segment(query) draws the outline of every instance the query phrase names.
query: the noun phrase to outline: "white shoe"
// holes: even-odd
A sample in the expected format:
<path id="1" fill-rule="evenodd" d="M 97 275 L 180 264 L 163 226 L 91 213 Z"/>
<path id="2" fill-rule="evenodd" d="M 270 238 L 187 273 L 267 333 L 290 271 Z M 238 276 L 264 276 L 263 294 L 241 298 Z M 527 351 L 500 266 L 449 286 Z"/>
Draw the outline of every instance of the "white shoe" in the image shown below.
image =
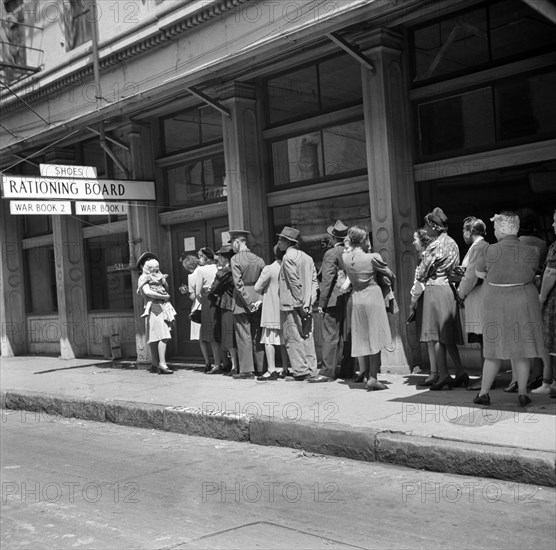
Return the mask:
<path id="1" fill-rule="evenodd" d="M 541 386 L 533 390 L 531 390 L 531 393 L 548 395 L 551 393 L 551 389 L 554 385 L 554 383 L 550 384 L 543 382 Z"/>

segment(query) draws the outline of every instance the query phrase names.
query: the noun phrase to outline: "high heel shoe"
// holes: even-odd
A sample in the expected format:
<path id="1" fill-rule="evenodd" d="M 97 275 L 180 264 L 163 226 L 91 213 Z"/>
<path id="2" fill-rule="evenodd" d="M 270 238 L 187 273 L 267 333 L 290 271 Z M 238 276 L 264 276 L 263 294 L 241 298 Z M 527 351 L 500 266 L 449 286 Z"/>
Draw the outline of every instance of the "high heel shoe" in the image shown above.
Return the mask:
<path id="1" fill-rule="evenodd" d="M 209 371 L 205 373 L 211 375 L 218 374 L 223 374 L 223 365 L 221 364 L 220 365 L 216 365 Z"/>
<path id="2" fill-rule="evenodd" d="M 441 379 L 436 383 L 430 386 L 429 390 L 434 391 L 438 391 L 442 390 L 445 386 L 448 386 L 448 389 L 451 390 L 453 385 L 454 380 L 452 379 L 450 375 L 447 375 L 447 376 L 442 379 Z"/>
<path id="3" fill-rule="evenodd" d="M 377 381 L 373 381 L 371 380 L 366 383 L 366 390 L 369 391 L 373 391 L 384 390 L 388 389 L 387 386 Z"/>
<path id="4" fill-rule="evenodd" d="M 470 379 L 467 373 L 463 373 L 455 377 L 453 383 L 453 387 L 463 387 L 467 388 L 470 382 Z"/>
<path id="5" fill-rule="evenodd" d="M 174 374 L 174 371 L 172 370 L 167 366 L 158 366 L 158 374 L 161 375 L 165 375 Z"/>
<path id="6" fill-rule="evenodd" d="M 428 387 L 429 387 L 437 383 L 439 379 L 439 377 L 437 373 L 431 373 L 423 382 L 418 384 L 419 386 Z"/>
<path id="7" fill-rule="evenodd" d="M 535 389 L 541 386 L 543 381 L 543 377 L 544 376 L 540 375 L 538 376 L 533 378 L 528 381 L 527 386 L 527 390 L 530 390 Z"/>
<path id="8" fill-rule="evenodd" d="M 507 393 L 514 393 L 518 391 L 518 386 L 517 381 L 512 381 L 509 385 L 504 388 L 503 391 Z"/>
<path id="9" fill-rule="evenodd" d="M 525 394 L 522 394 L 518 395 L 518 400 L 519 406 L 524 407 L 530 404 L 531 403 L 531 399 L 526 395 Z"/>
<path id="10" fill-rule="evenodd" d="M 481 395 L 477 394 L 477 396 L 473 399 L 473 403 L 481 405 L 484 405 L 489 406 L 490 404 L 490 399 L 489 394 L 485 394 Z"/>

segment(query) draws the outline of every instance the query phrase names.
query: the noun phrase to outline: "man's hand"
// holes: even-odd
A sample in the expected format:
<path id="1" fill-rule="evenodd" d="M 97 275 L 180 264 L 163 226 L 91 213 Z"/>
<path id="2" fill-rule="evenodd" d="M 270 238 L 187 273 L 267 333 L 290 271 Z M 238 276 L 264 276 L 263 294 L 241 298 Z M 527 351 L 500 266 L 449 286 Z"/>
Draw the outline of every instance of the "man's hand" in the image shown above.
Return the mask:
<path id="1" fill-rule="evenodd" d="M 325 312 L 324 308 L 323 308 L 319 306 L 318 309 L 318 313 L 320 314 L 324 314 Z"/>
<path id="2" fill-rule="evenodd" d="M 250 310 L 251 312 L 255 312 L 261 307 L 262 303 L 263 302 L 259 300 L 259 301 L 254 302 L 251 306 Z"/>

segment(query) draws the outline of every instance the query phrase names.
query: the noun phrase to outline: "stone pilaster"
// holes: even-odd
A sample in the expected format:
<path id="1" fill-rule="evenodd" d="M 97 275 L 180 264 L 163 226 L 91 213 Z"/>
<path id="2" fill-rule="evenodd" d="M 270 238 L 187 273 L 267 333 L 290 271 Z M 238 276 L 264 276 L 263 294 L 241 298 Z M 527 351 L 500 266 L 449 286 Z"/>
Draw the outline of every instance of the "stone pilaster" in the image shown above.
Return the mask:
<path id="1" fill-rule="evenodd" d="M 363 89 L 369 186 L 374 250 L 380 252 L 397 276 L 396 294 L 400 309 L 399 313 L 390 317 L 395 349 L 390 352 L 383 352 L 383 363 L 392 370 L 406 372 L 419 354 L 419 346 L 414 333 L 414 324 L 409 330 L 404 322 L 409 313 L 409 293 L 413 280 L 415 265 L 415 253 L 412 243 L 412 236 L 416 223 L 414 183 L 413 178 L 407 88 L 402 53 L 402 37 L 388 30 L 380 29 L 367 35 L 360 42 L 361 49 L 374 66 L 374 72 L 362 66 Z"/>
<path id="2" fill-rule="evenodd" d="M 151 363 L 151 357 L 145 330 L 145 319 L 140 317 L 144 310 L 143 298 L 134 291 L 137 287 L 138 273 L 135 267 L 137 259 L 144 251 L 151 251 L 158 255 L 164 263 L 159 244 L 159 226 L 156 202 L 148 201 L 130 201 L 128 217 L 128 233 L 134 307 L 137 363 Z M 118 138 L 129 146 L 129 152 L 126 156 L 118 152 L 118 156 L 127 165 L 131 179 L 144 180 L 152 180 L 154 176 L 151 148 L 151 140 L 150 129 L 143 125 L 129 124 L 119 129 Z M 161 188 L 157 188 L 157 195 L 162 192 Z M 116 149 L 117 145 L 111 145 L 112 150 Z M 128 157 L 125 161 L 123 157 Z"/>
<path id="3" fill-rule="evenodd" d="M 10 215 L 9 200 L 0 199 L 0 354 L 4 357 L 10 357 L 23 354 L 27 351 L 27 332 L 24 289 L 23 264 L 23 255 L 21 240 L 19 217 Z"/>
<path id="4" fill-rule="evenodd" d="M 260 129 L 258 125 L 255 92 L 254 87 L 241 83 L 231 83 L 221 90 L 221 102 L 229 111 L 231 116 L 222 115 L 223 123 L 224 150 L 226 166 L 226 178 L 228 198 L 228 212 L 230 228 L 250 230 L 252 236 L 249 245 L 252 251 L 267 258 L 270 241 L 267 214 L 266 190 L 263 185 Z"/>
<path id="5" fill-rule="evenodd" d="M 88 356 L 88 321 L 84 251 L 81 222 L 72 216 L 52 216 L 55 266 L 60 332 L 60 351 L 62 360 Z"/>

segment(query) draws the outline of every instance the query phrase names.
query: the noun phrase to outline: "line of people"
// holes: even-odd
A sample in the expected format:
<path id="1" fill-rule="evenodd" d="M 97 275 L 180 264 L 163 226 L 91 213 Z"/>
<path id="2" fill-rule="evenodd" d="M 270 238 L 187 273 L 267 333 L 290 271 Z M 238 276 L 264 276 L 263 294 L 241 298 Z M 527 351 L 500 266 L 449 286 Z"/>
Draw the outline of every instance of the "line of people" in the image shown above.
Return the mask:
<path id="1" fill-rule="evenodd" d="M 541 359 L 544 366 L 541 386 L 532 392 L 556 395 L 556 242 L 549 250 L 539 291 L 535 283 L 540 271 L 542 248 L 519 236 L 520 219 L 517 213 L 506 211 L 491 218 L 497 243 L 491 245 L 485 240 L 486 224 L 476 217 L 465 218 L 463 226 L 463 239 L 470 247 L 460 266 L 458 245 L 447 233 L 447 218 L 442 209 L 436 208 L 425 216 L 425 225 L 414 234 L 414 244 L 420 256 L 411 293 L 411 307 L 414 312 L 420 341 L 427 344 L 432 374 L 422 384 L 434 390 L 463 386 L 478 391 L 474 404 L 490 405 L 490 391 L 503 360 L 510 360 L 513 374 L 512 382 L 504 391 L 517 391 L 519 405 L 526 407 L 531 401 L 527 394 L 531 362 L 535 359 Z M 463 307 L 464 324 L 469 343 L 479 343 L 484 361 L 482 380 L 473 385 L 462 366 L 457 346 L 464 343 L 459 311 Z M 455 364 L 456 375 L 453 379 L 448 372 L 447 353 Z M 553 225 L 556 232 L 556 210 Z"/>

